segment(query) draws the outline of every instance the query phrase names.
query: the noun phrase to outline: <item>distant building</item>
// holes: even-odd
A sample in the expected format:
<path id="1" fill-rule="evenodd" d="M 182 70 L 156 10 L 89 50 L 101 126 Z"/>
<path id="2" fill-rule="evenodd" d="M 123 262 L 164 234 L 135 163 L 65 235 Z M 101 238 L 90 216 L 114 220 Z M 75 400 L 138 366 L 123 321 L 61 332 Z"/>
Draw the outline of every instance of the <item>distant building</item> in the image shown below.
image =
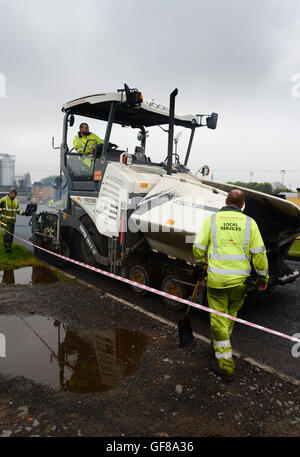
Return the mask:
<path id="1" fill-rule="evenodd" d="M 294 199 L 298 198 L 298 193 L 296 192 L 281 192 L 277 195 L 286 199 Z"/>
<path id="2" fill-rule="evenodd" d="M 54 199 L 54 195 L 55 191 L 53 187 L 49 186 L 45 186 L 44 183 L 40 182 L 34 182 L 33 185 L 32 189 L 32 193 L 39 204 L 40 203 L 45 203 L 49 201 Z"/>
<path id="3" fill-rule="evenodd" d="M 0 191 L 4 191 L 5 192 L 7 191 L 13 186 L 15 178 L 15 157 L 14 155 L 6 154 L 0 154 Z"/>
<path id="4" fill-rule="evenodd" d="M 14 187 L 19 191 L 17 192 L 22 192 L 31 193 L 32 187 L 32 186 L 30 174 L 29 172 L 22 176 L 15 176 L 14 185 Z"/>
<path id="5" fill-rule="evenodd" d="M 294 203 L 298 206 L 300 207 L 300 188 L 296 188 L 297 192 L 281 192 L 278 196 Z"/>

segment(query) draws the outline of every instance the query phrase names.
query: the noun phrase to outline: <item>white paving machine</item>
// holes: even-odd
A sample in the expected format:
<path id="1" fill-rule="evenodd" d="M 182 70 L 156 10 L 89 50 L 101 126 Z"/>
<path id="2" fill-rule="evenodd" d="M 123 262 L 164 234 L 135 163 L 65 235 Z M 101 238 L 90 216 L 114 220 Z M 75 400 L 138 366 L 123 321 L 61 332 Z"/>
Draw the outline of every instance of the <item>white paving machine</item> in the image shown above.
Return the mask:
<path id="1" fill-rule="evenodd" d="M 60 176 L 55 183 L 65 201 L 64 209 L 59 211 L 48 210 L 34 215 L 32 221 L 32 235 L 34 243 L 51 251 L 75 258 L 90 265 L 96 265 L 140 283 L 156 287 L 171 294 L 186 298 L 190 296 L 199 276 L 199 270 L 195 264 L 192 251 L 193 241 L 205 218 L 224 207 L 227 193 L 238 186 L 211 181 L 206 177 L 208 166 L 202 167 L 202 175 L 196 176 L 189 171 L 188 164 L 195 133 L 200 128 L 216 129 L 218 117 L 217 113 L 179 116 L 175 112 L 176 89 L 171 93 L 169 107 L 145 100 L 139 90 L 130 88 L 125 84 L 123 89 L 114 92 L 88 96 L 67 102 L 62 108 L 64 114 L 62 142 L 60 148 Z M 293 282 L 299 275 L 299 271 L 293 271 L 285 261 L 289 249 L 294 240 L 300 233 L 300 210 L 295 204 L 273 196 L 243 188 L 246 198 L 244 213 L 254 218 L 258 224 L 266 246 L 269 263 L 270 277 L 269 287 Z M 68 138 L 68 130 L 74 125 L 75 117 L 103 121 L 107 124 L 102 144 L 94 144 L 94 152 L 87 165 L 85 152 L 89 142 L 85 146 L 83 155 L 78 154 L 72 147 L 72 138 Z M 133 147 L 120 147 L 110 142 L 112 130 L 115 125 L 137 129 L 138 144 Z M 168 137 L 167 151 L 161 154 L 161 161 L 153 161 L 153 151 L 147 149 L 149 132 L 161 128 Z M 182 164 L 176 148 L 174 153 L 174 126 L 189 130 L 189 137 L 185 156 Z M 165 299 L 166 305 L 174 309 L 180 309 L 181 303 Z M 135 288 L 137 293 L 144 293 L 143 289 Z"/>

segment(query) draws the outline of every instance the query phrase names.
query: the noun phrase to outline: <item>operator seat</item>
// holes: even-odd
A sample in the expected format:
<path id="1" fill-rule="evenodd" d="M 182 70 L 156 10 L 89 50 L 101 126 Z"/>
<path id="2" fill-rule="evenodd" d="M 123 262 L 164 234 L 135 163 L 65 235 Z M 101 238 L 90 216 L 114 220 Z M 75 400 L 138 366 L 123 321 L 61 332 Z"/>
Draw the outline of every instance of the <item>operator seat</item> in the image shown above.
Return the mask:
<path id="1" fill-rule="evenodd" d="M 148 162 L 147 156 L 146 156 L 145 152 L 144 147 L 140 146 L 137 146 L 136 145 L 135 150 L 133 157 L 135 160 L 143 162 Z"/>

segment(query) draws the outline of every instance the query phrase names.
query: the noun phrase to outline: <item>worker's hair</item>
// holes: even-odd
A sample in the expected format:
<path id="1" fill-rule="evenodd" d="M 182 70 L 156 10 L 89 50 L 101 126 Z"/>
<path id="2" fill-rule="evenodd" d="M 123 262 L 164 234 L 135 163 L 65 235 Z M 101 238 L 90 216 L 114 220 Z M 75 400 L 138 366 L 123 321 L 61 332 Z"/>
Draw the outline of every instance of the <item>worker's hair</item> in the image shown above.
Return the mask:
<path id="1" fill-rule="evenodd" d="M 13 192 L 16 196 L 17 194 L 18 193 L 16 189 L 12 188 L 11 188 L 9 192 L 10 193 L 12 193 Z"/>
<path id="2" fill-rule="evenodd" d="M 229 204 L 231 204 L 235 205 L 239 207 L 243 205 L 245 201 L 245 196 L 244 192 L 238 189 L 234 189 L 228 193 L 227 200 Z"/>

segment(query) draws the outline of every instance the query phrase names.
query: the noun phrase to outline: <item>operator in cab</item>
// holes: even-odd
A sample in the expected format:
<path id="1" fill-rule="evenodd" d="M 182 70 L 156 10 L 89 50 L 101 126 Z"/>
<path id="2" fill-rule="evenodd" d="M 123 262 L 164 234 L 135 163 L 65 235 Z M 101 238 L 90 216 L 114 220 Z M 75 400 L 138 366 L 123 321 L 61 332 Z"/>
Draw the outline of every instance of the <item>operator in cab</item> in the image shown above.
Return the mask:
<path id="1" fill-rule="evenodd" d="M 83 155 L 83 152 L 87 156 L 93 156 L 97 145 L 103 143 L 103 140 L 94 133 L 89 131 L 89 127 L 87 123 L 80 123 L 78 134 L 74 137 L 73 141 L 73 145 L 75 149 L 79 154 Z M 91 163 L 91 159 L 86 157 L 85 156 L 82 160 L 83 163 L 89 167 L 90 167 Z M 85 145 L 86 148 L 84 152 Z"/>

